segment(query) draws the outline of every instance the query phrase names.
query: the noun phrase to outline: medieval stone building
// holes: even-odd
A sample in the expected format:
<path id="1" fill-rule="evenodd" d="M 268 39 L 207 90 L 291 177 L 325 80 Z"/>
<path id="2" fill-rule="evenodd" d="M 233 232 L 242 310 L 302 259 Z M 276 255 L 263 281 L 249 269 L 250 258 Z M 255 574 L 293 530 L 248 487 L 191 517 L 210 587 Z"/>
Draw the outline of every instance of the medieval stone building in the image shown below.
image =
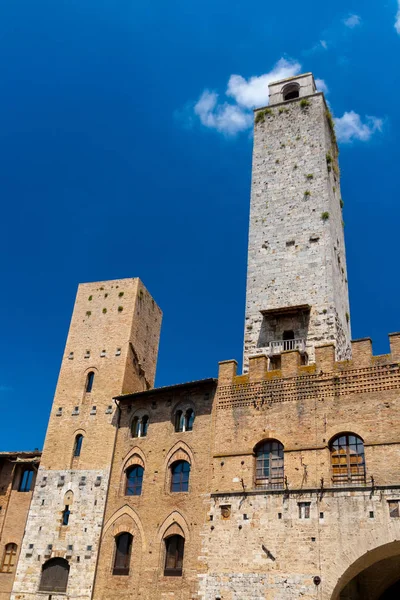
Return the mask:
<path id="1" fill-rule="evenodd" d="M 351 341 L 350 322 L 337 147 L 332 119 L 322 93 L 316 91 L 313 75 L 306 74 L 270 85 L 270 105 L 255 112 L 243 374 L 238 374 L 234 359 L 220 362 L 218 377 L 154 389 L 161 311 L 138 278 L 79 285 L 40 465 L 37 470 L 38 454 L 4 453 L 0 475 L 0 537 L 1 551 L 0 600 L 129 600 L 295 600 L 386 600 L 400 597 L 400 334 L 390 334 L 391 354 L 373 357 L 370 339 Z"/>

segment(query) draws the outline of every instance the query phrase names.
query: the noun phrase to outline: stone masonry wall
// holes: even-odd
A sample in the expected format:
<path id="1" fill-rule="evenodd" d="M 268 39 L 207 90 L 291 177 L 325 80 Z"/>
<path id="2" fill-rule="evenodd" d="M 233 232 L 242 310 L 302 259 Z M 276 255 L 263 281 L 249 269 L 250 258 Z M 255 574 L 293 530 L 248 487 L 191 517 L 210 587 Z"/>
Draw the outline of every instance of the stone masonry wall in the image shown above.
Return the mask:
<path id="1" fill-rule="evenodd" d="M 309 359 L 314 361 L 314 344 L 330 341 L 336 342 L 338 359 L 349 358 L 350 348 L 349 307 L 340 196 L 340 180 L 336 157 L 336 145 L 326 116 L 327 108 L 322 93 L 307 96 L 308 105 L 302 107 L 300 98 L 267 108 L 263 121 L 255 123 L 248 259 L 244 358 L 244 372 L 248 367 L 248 356 L 263 351 L 266 325 L 260 311 L 302 305 L 311 305 L 309 322 L 296 326 L 298 336 L 305 334 Z"/>

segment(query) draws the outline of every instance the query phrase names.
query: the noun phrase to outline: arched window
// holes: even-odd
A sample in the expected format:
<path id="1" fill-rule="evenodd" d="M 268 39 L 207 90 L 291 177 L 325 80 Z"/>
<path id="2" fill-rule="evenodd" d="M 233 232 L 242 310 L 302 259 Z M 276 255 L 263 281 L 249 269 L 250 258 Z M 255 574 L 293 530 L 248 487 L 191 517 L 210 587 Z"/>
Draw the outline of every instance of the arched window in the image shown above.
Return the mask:
<path id="1" fill-rule="evenodd" d="M 183 537 L 179 535 L 173 535 L 165 539 L 165 546 L 166 552 L 165 561 L 164 576 L 181 576 L 183 568 L 184 544 L 185 541 Z"/>
<path id="2" fill-rule="evenodd" d="M 53 558 L 44 563 L 42 570 L 39 588 L 40 591 L 52 592 L 56 593 L 57 592 L 66 593 L 70 567 L 68 561 L 62 558 Z"/>
<path id="3" fill-rule="evenodd" d="M 182 432 L 184 429 L 184 420 L 183 411 L 181 410 L 177 410 L 175 414 L 175 431 L 178 432 Z"/>
<path id="4" fill-rule="evenodd" d="M 174 462 L 171 466 L 171 492 L 187 492 L 189 488 L 189 484 L 190 464 L 186 461 L 181 460 Z"/>
<path id="5" fill-rule="evenodd" d="M 331 442 L 330 445 L 332 472 L 332 479 L 334 484 L 339 485 L 344 485 L 361 483 L 365 483 L 366 473 L 364 447 L 363 441 L 359 436 L 349 433 L 337 435 Z"/>
<path id="6" fill-rule="evenodd" d="M 120 533 L 115 539 L 115 551 L 113 571 L 113 575 L 129 575 L 130 563 L 130 559 L 132 548 L 133 536 L 129 533 Z"/>
<path id="7" fill-rule="evenodd" d="M 90 393 L 92 390 L 94 379 L 95 374 L 93 371 L 88 373 L 86 383 L 86 390 L 85 388 L 86 393 Z"/>
<path id="8" fill-rule="evenodd" d="M 21 478 L 19 486 L 19 491 L 22 492 L 29 492 L 31 489 L 32 484 L 34 475 L 34 472 L 32 468 L 27 468 L 22 471 Z"/>
<path id="9" fill-rule="evenodd" d="M 292 99 L 298 98 L 299 96 L 300 87 L 298 83 L 292 83 L 285 86 L 282 91 L 284 101 L 286 101 Z"/>
<path id="10" fill-rule="evenodd" d="M 17 545 L 14 543 L 8 543 L 5 547 L 1 568 L 1 573 L 9 573 L 13 572 L 16 560 L 17 549 Z"/>
<path id="11" fill-rule="evenodd" d="M 180 432 L 191 431 L 193 428 L 193 426 L 195 415 L 193 408 L 189 408 L 184 412 L 180 409 L 176 411 L 175 416 L 175 431 Z"/>
<path id="12" fill-rule="evenodd" d="M 125 495 L 129 496 L 136 495 L 141 495 L 142 489 L 143 478 L 144 470 L 142 466 L 138 465 L 135 465 L 128 468 L 126 472 L 126 482 Z"/>
<path id="13" fill-rule="evenodd" d="M 83 440 L 83 436 L 82 434 L 78 434 L 75 439 L 74 449 L 73 454 L 74 457 L 79 457 L 81 453 L 82 446 Z"/>
<path id="14" fill-rule="evenodd" d="M 185 431 L 191 431 L 193 428 L 194 419 L 195 417 L 194 409 L 188 408 L 185 414 Z"/>
<path id="15" fill-rule="evenodd" d="M 132 437 L 146 437 L 148 431 L 149 419 L 148 415 L 144 415 L 141 417 L 135 416 L 132 421 L 131 428 L 131 433 Z"/>
<path id="16" fill-rule="evenodd" d="M 146 415 L 144 415 L 141 420 L 141 429 L 140 434 L 141 432 L 141 437 L 145 437 L 147 434 L 149 421 L 149 417 Z"/>
<path id="17" fill-rule="evenodd" d="M 255 448 L 256 462 L 256 485 L 270 489 L 271 488 L 282 488 L 284 481 L 284 459 L 283 446 L 278 440 L 269 440 L 261 443 Z"/>

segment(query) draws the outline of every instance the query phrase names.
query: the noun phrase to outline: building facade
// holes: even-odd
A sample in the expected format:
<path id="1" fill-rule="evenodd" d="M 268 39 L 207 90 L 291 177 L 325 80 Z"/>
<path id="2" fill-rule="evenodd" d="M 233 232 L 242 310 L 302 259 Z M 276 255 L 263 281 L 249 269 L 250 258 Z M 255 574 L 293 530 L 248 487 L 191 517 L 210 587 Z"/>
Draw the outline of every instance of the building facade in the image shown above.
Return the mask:
<path id="1" fill-rule="evenodd" d="M 4 526 L 0 541 L 7 572 L 0 573 L 0 597 L 15 600 L 93 599 L 98 600 L 279 600 L 389 600 L 400 596 L 400 334 L 390 334 L 390 355 L 372 356 L 371 339 L 351 341 L 338 155 L 332 119 L 322 93 L 317 92 L 312 74 L 306 74 L 270 85 L 270 106 L 255 110 L 243 373 L 238 375 L 236 360 L 221 361 L 217 377 L 161 388 L 153 388 L 162 313 L 139 279 L 116 280 L 79 286 L 43 452 L 32 497 L 18 556 L 10 557 L 11 538 L 22 539 L 21 529 L 15 534 Z"/>

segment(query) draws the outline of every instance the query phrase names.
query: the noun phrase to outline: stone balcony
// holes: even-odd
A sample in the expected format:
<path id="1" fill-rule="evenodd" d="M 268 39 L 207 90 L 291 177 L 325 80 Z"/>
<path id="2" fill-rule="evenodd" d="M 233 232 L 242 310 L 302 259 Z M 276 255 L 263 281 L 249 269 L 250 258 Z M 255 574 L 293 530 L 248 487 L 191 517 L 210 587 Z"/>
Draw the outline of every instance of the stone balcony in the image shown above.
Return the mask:
<path id="1" fill-rule="evenodd" d="M 281 354 L 282 352 L 289 351 L 297 350 L 301 353 L 305 353 L 305 349 L 306 347 L 304 338 L 293 338 L 295 339 L 283 340 L 275 340 L 269 342 L 265 349 L 267 354 L 271 356 L 275 356 Z"/>

